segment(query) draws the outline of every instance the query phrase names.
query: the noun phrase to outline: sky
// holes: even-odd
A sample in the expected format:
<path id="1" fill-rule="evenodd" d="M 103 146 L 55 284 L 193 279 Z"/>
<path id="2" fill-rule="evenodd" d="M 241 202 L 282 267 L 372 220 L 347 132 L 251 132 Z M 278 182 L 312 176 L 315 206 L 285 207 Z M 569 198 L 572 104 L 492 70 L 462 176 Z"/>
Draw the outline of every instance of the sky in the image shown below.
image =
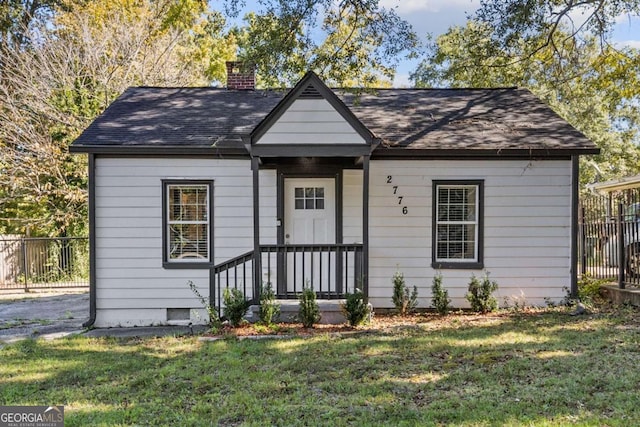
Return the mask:
<path id="1" fill-rule="evenodd" d="M 421 41 L 425 41 L 428 33 L 435 37 L 446 32 L 449 27 L 456 25 L 464 26 L 467 18 L 480 7 L 480 0 L 380 0 L 380 5 L 389 9 L 394 8 L 399 16 L 411 24 Z M 613 42 L 619 46 L 629 46 L 640 48 L 640 17 L 634 17 L 620 16 L 613 32 Z M 409 74 L 414 71 L 420 61 L 420 58 L 412 60 L 403 60 L 398 66 L 394 83 L 394 87 L 410 87 Z M 256 0 L 247 0 L 245 10 L 255 10 L 259 8 Z M 580 17 L 578 13 L 573 18 L 575 23 L 580 21 Z"/>

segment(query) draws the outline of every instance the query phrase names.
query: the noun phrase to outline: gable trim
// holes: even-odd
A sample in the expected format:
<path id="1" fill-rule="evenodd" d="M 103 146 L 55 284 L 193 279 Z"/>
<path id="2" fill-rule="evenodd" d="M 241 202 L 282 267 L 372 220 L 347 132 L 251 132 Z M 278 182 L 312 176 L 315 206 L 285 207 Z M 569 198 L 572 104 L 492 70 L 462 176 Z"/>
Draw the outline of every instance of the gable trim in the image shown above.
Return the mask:
<path id="1" fill-rule="evenodd" d="M 304 76 L 261 122 L 254 129 L 250 135 L 252 146 L 264 136 L 264 135 L 282 116 L 292 105 L 298 99 L 325 99 L 365 141 L 367 145 L 371 145 L 374 138 L 373 134 L 353 113 L 323 81 L 312 71 L 308 71 Z"/>

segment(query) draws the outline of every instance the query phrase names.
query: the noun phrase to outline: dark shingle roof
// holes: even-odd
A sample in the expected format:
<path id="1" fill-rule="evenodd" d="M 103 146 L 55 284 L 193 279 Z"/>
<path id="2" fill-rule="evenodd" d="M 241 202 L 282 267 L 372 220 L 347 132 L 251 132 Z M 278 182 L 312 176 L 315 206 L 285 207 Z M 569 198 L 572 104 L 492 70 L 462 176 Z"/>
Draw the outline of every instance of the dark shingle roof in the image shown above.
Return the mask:
<path id="1" fill-rule="evenodd" d="M 583 135 L 561 118 L 530 92 L 524 89 L 381 89 L 361 94 L 335 89 L 336 94 L 356 116 L 382 143 L 378 151 L 398 152 L 408 150 L 523 150 L 574 151 L 584 153 L 597 152 L 597 147 Z M 100 116 L 89 126 L 73 144 L 74 151 L 91 151 L 91 147 L 129 147 L 133 148 L 194 147 L 242 148 L 242 136 L 247 136 L 286 95 L 287 91 L 237 91 L 214 88 L 159 88 L 137 87 L 128 89 Z"/>
<path id="2" fill-rule="evenodd" d="M 209 147 L 215 144 L 221 146 L 241 145 L 241 136 L 248 134 L 284 96 L 284 92 L 240 91 L 212 88 L 161 88 L 135 87 L 128 89 L 117 99 L 74 141 L 74 145 L 145 146 L 198 146 Z"/>

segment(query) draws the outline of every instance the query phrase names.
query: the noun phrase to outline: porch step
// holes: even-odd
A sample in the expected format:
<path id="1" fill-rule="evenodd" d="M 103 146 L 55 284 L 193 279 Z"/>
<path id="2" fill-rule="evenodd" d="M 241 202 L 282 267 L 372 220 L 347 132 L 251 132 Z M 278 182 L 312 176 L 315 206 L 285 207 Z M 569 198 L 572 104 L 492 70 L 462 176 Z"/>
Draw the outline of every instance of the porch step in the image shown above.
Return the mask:
<path id="1" fill-rule="evenodd" d="M 340 300 L 317 300 L 321 315 L 320 324 L 341 324 L 347 321 L 341 310 L 341 304 L 346 301 L 342 299 Z M 293 323 L 298 322 L 297 318 L 299 309 L 299 301 L 295 299 L 290 299 L 286 300 L 279 300 L 275 301 L 280 305 L 280 314 L 278 322 Z M 259 321 L 259 305 L 251 305 L 246 318 L 251 323 Z"/>

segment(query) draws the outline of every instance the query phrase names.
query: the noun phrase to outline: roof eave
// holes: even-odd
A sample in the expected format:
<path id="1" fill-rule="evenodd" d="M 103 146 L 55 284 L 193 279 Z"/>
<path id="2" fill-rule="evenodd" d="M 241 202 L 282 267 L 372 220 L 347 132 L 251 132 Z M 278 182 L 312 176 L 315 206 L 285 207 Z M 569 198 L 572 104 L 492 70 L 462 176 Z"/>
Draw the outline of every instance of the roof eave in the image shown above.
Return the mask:
<path id="1" fill-rule="evenodd" d="M 600 148 L 546 149 L 515 149 L 511 148 L 507 149 L 422 149 L 400 148 L 384 147 L 380 146 L 372 154 L 372 159 L 381 159 L 392 158 L 405 159 L 409 157 L 419 159 L 419 158 L 432 159 L 430 158 L 451 159 L 488 158 L 498 158 L 502 159 L 507 158 L 531 159 L 546 158 L 544 159 L 561 158 L 565 159 L 578 155 L 583 155 L 600 154 Z"/>
<path id="2" fill-rule="evenodd" d="M 628 177 L 596 183 L 590 184 L 589 183 L 586 188 L 600 192 L 606 193 L 625 190 L 640 187 L 640 175 L 635 175 L 637 176 Z"/>
<path id="3" fill-rule="evenodd" d="M 231 157 L 229 156 L 249 157 L 247 150 L 243 147 L 236 148 L 228 147 L 196 146 L 153 146 L 137 145 L 133 146 L 111 145 L 103 145 L 105 144 L 95 145 L 69 145 L 69 153 L 80 154 L 84 153 L 90 154 L 129 155 L 161 155 L 159 156 L 192 155 L 223 156 Z"/>

